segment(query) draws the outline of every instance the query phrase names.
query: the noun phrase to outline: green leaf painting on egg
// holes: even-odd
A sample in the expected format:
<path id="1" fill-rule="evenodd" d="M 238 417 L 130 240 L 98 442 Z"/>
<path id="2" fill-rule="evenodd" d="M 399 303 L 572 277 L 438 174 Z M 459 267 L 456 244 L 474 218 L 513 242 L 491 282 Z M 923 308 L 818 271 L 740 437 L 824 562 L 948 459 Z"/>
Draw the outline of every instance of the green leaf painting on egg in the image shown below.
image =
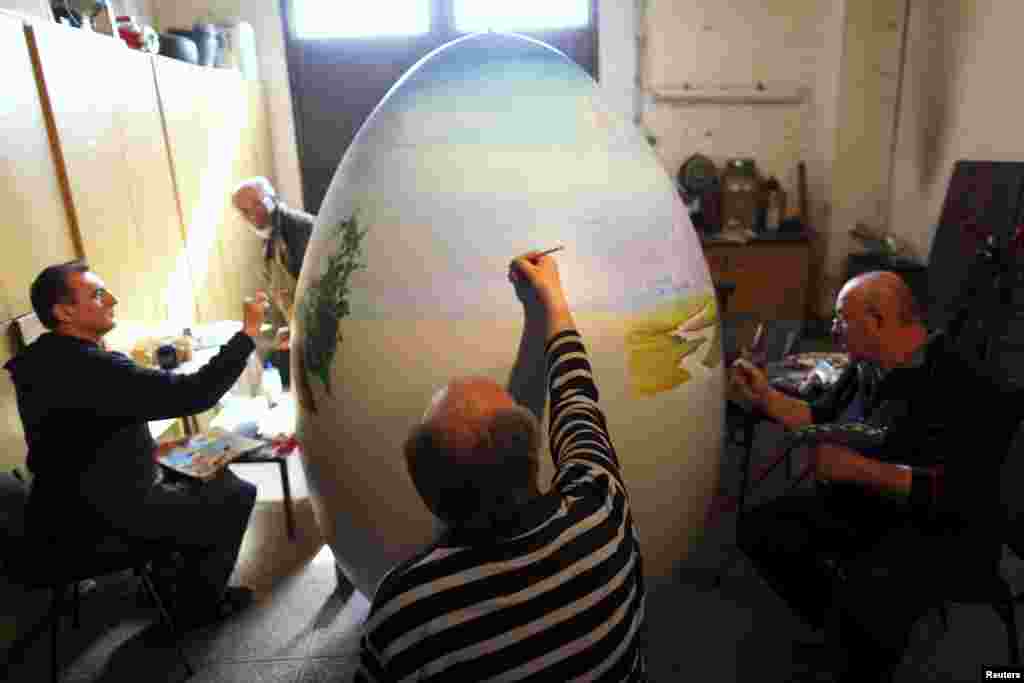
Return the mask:
<path id="1" fill-rule="evenodd" d="M 330 369 L 338 345 L 342 340 L 338 323 L 350 313 L 349 296 L 349 278 L 356 270 L 365 269 L 367 265 L 362 262 L 362 241 L 367 231 L 358 229 L 358 220 L 355 212 L 350 219 L 341 221 L 328 237 L 332 242 L 337 241 L 338 246 L 327 258 L 327 269 L 306 288 L 301 311 L 303 323 L 305 343 L 302 350 L 305 372 L 320 379 L 327 393 L 331 396 Z"/>

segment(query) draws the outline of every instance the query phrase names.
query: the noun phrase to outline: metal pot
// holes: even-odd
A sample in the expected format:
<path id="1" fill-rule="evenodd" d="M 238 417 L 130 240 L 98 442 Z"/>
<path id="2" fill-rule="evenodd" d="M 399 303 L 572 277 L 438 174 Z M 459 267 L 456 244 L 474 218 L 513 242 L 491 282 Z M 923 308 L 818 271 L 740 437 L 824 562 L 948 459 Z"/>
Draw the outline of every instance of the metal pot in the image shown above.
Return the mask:
<path id="1" fill-rule="evenodd" d="M 201 24 L 197 23 L 193 27 L 192 35 L 199 49 L 199 64 L 203 66 L 211 67 L 215 66 L 221 49 L 221 32 L 215 24 Z"/>
<path id="2" fill-rule="evenodd" d="M 195 41 L 190 37 L 170 32 L 172 33 L 161 33 L 159 54 L 194 64 L 198 63 L 199 59 L 199 53 Z"/>

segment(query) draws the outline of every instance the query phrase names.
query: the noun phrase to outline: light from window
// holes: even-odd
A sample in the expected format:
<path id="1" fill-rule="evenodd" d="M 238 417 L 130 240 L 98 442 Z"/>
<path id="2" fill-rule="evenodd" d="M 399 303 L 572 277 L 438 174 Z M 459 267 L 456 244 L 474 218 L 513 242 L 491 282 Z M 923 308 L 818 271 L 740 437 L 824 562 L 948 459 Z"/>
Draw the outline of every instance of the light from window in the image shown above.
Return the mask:
<path id="1" fill-rule="evenodd" d="M 460 32 L 493 31 L 530 31 L 575 28 L 586 26 L 589 22 L 589 0 L 454 0 L 454 11 L 456 30 Z"/>
<path id="2" fill-rule="evenodd" d="M 430 32 L 431 4 L 428 0 L 374 0 L 367 2 L 308 0 L 294 0 L 293 5 L 294 25 L 296 36 L 301 39 L 334 38 L 367 38 L 385 36 L 417 35 Z"/>

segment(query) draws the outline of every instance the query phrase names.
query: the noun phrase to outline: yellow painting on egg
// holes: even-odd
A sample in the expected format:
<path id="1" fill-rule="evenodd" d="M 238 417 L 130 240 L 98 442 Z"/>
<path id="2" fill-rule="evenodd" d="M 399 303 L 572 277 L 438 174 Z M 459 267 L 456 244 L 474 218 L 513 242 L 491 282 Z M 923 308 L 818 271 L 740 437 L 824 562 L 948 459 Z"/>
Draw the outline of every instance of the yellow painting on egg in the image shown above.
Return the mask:
<path id="1" fill-rule="evenodd" d="M 702 361 L 703 367 L 717 367 L 721 361 L 721 347 L 716 300 L 712 294 L 680 296 L 631 319 L 626 336 L 630 392 L 634 398 L 647 397 L 676 388 L 690 380 L 693 374 L 686 368 L 686 359 L 707 344 L 707 352 Z"/>

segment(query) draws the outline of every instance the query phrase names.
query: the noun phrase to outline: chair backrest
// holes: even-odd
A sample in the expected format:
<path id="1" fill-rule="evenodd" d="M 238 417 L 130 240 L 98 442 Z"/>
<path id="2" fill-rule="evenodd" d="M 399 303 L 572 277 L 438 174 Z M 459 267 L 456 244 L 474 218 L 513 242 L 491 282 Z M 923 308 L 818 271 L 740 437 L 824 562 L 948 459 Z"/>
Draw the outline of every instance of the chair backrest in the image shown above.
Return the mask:
<path id="1" fill-rule="evenodd" d="M 27 484 L 9 472 L 0 472 L 0 537 L 5 543 L 11 539 L 22 539 L 25 535 L 25 512 L 28 496 L 28 489 Z"/>
<path id="2" fill-rule="evenodd" d="M 1019 224 L 1024 188 L 1024 162 L 1003 162 L 976 160 L 960 160 L 955 165 L 948 185 L 940 218 L 931 246 L 928 262 L 928 321 L 934 329 L 945 328 L 964 304 L 967 293 L 968 276 L 979 249 L 990 235 L 1001 245 L 1006 244 Z"/>
<path id="3" fill-rule="evenodd" d="M 10 472 L 0 472 L 0 574 L 16 580 L 24 573 L 18 563 L 22 555 L 26 536 L 25 515 L 28 497 L 28 485 Z"/>
<path id="4" fill-rule="evenodd" d="M 1008 457 L 1004 460 L 1000 472 L 1000 497 L 1005 510 L 1007 527 L 1005 535 L 1005 543 L 1019 558 L 1024 559 L 1024 501 L 1019 494 L 1020 482 L 1024 480 L 1024 426 L 1017 431 L 1008 453 Z"/>

